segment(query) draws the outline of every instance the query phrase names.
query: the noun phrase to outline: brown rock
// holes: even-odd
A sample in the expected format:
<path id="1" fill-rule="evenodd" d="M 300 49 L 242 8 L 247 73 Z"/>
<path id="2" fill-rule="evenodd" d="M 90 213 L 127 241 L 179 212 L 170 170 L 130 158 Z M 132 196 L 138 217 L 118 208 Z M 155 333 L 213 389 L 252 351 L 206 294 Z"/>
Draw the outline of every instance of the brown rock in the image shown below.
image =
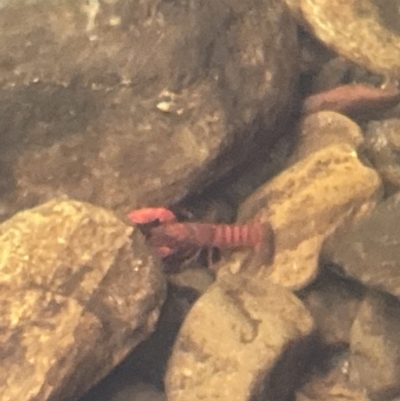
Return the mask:
<path id="1" fill-rule="evenodd" d="M 199 3 L 192 7 L 180 2 L 122 0 L 110 2 L 32 2 L 28 0 L 3 4 L 0 10 L 0 159 L 11 172 L 12 179 L 5 182 L 7 195 L 0 206 L 3 215 L 64 195 L 122 211 L 142 206 L 168 204 L 220 178 L 262 145 L 267 147 L 277 138 L 279 118 L 291 103 L 297 77 L 296 26 L 279 0 L 250 2 L 240 0 Z"/>
<path id="2" fill-rule="evenodd" d="M 365 288 L 360 284 L 356 282 L 344 279 L 333 273 L 323 269 L 316 281 L 302 291 L 300 296 L 313 317 L 319 334 L 324 344 L 335 346 L 347 344 L 350 342 L 350 330 L 365 292 Z"/>
<path id="3" fill-rule="evenodd" d="M 296 392 L 295 401 L 322 401 L 368 401 L 370 400 L 365 392 L 362 388 L 356 386 L 349 382 L 347 372 L 348 361 L 344 358 L 341 359 L 335 368 L 326 373 L 320 372 L 313 374 L 311 378 L 301 389 Z"/>
<path id="4" fill-rule="evenodd" d="M 245 401 L 264 392 L 264 396 L 278 401 L 286 399 L 295 384 L 302 369 L 302 363 L 310 350 L 310 336 L 313 330 L 313 322 L 303 305 L 293 294 L 279 286 L 267 283 L 261 287 L 254 283 L 247 283 L 238 276 L 226 274 L 205 293 L 195 304 L 189 313 L 181 329 L 174 347 L 166 377 L 166 393 L 169 401 L 208 400 Z"/>
<path id="5" fill-rule="evenodd" d="M 286 5 L 287 5 L 290 10 L 292 14 L 298 21 L 298 22 L 302 22 L 303 20 L 303 18 L 301 12 L 301 1 L 299 0 L 285 0 Z"/>
<path id="6" fill-rule="evenodd" d="M 126 375 L 121 378 L 114 375 L 109 376 L 98 386 L 79 401 L 167 401 L 163 393 L 148 383 L 136 380 L 126 371 Z"/>
<path id="7" fill-rule="evenodd" d="M 400 389 L 400 342 L 398 333 L 400 329 L 400 302 L 391 296 L 371 291 L 361 304 L 351 330 L 349 368 L 349 375 L 352 382 L 367 391 L 372 399 L 390 399 L 399 393 Z"/>
<path id="8" fill-rule="evenodd" d="M 267 275 L 274 282 L 293 289 L 299 289 L 313 280 L 317 273 L 321 246 L 327 237 L 340 227 L 373 207 L 380 192 L 380 180 L 375 171 L 364 166 L 358 158 L 355 150 L 349 144 L 337 144 L 323 148 L 297 163 L 263 186 L 246 200 L 240 211 L 240 219 L 246 221 L 259 212 L 262 220 L 269 221 L 275 231 L 275 258 L 271 267 L 259 271 L 260 276 Z"/>
<path id="9" fill-rule="evenodd" d="M 376 2 L 372 0 L 350 0 L 335 2 L 328 0 L 301 0 L 301 11 L 308 24 L 316 36 L 327 45 L 343 56 L 372 71 L 394 77 L 400 75 L 400 37 L 398 33 L 397 22 L 398 11 L 395 2 Z"/>
<path id="10" fill-rule="evenodd" d="M 110 211 L 75 201 L 54 200 L 36 208 L 18 214 L 0 226 L 1 261 L 0 266 L 0 308 L 1 332 L 0 397 L 2 401 L 59 401 L 76 399 L 98 381 L 126 356 L 129 351 L 153 331 L 165 293 L 165 284 L 158 265 L 148 254 L 140 233 L 127 226 Z"/>
<path id="11" fill-rule="evenodd" d="M 350 144 L 356 150 L 364 141 L 363 135 L 359 126 L 350 119 L 338 113 L 331 111 L 322 111 L 304 117 L 300 122 L 298 126 L 298 133 L 294 149 L 287 162 L 287 165 L 291 165 L 311 154 L 322 149 L 327 146 L 335 144 L 346 143 Z"/>
<path id="12" fill-rule="evenodd" d="M 399 163 L 400 147 L 400 118 L 390 118 L 379 121 L 371 121 L 367 126 L 365 132 L 365 144 L 366 152 L 370 160 L 381 176 L 384 183 L 389 187 L 400 189 L 400 167 Z"/>
<path id="13" fill-rule="evenodd" d="M 344 232 L 333 235 L 324 245 L 324 255 L 339 266 L 344 274 L 352 279 L 360 282 L 366 286 L 381 290 L 400 298 L 400 194 L 396 194 L 381 202 L 373 211 Z"/>

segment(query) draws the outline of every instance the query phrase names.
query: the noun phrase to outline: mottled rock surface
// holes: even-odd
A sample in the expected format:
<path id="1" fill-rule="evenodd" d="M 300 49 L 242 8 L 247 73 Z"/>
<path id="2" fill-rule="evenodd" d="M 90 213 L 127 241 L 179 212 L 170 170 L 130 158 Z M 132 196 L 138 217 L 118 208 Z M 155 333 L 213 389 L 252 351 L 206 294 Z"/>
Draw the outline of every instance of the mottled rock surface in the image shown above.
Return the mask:
<path id="1" fill-rule="evenodd" d="M 400 75 L 400 38 L 399 11 L 396 2 L 368 0 L 349 0 L 333 2 L 329 0 L 301 0 L 301 12 L 312 31 L 321 41 L 341 55 L 372 71 L 389 76 L 395 77 Z"/>
<path id="2" fill-rule="evenodd" d="M 241 279 L 240 276 L 227 274 L 219 279 L 196 303 L 190 311 L 180 331 L 171 356 L 166 377 L 166 393 L 169 401 L 205 400 L 248 401 L 261 394 L 268 399 L 280 401 L 286 399 L 295 384 L 310 351 L 310 341 L 314 323 L 300 300 L 287 290 L 271 283 L 266 283 L 261 286 Z"/>
<path id="3" fill-rule="evenodd" d="M 384 400 L 392 398 L 400 392 L 400 341 L 399 337 L 400 325 L 400 302 L 393 297 L 375 292 L 371 292 L 361 304 L 351 330 L 349 366 L 349 373 L 350 381 L 366 391 L 372 399 Z"/>
<path id="4" fill-rule="evenodd" d="M 199 3 L 125 0 L 106 2 L 74 2 L 59 0 L 49 2 L 36 0 L 2 3 L 0 7 L 0 164 L 7 173 L 0 174 L 0 184 L 5 188 L 0 204 L 0 212 L 4 216 L 22 208 L 64 195 L 122 211 L 145 205 L 170 203 L 221 177 L 242 161 L 256 148 L 270 144 L 276 139 L 283 116 L 285 121 L 297 78 L 296 27 L 280 0 L 244 2 L 240 0 Z"/>
<path id="5" fill-rule="evenodd" d="M 2 401 L 59 401 L 76 399 L 103 377 L 126 356 L 128 352 L 151 333 L 158 318 L 159 310 L 165 295 L 165 283 L 156 261 L 149 257 L 141 234 L 125 224 L 110 211 L 75 201 L 53 200 L 34 209 L 19 213 L 0 226 L 0 286 L 1 290 L 0 301 L 1 338 L 0 345 L 0 397 Z"/>
<path id="6" fill-rule="evenodd" d="M 376 172 L 361 163 L 354 148 L 347 143 L 328 146 L 310 155 L 283 172 L 274 179 L 261 187 L 245 201 L 240 210 L 240 219 L 246 221 L 259 212 L 261 221 L 269 221 L 275 231 L 275 257 L 272 266 L 260 270 L 258 277 L 267 276 L 275 282 L 290 288 L 299 289 L 314 279 L 317 273 L 321 246 L 331 234 L 374 206 L 380 191 L 380 180 Z"/>
<path id="7" fill-rule="evenodd" d="M 328 258 L 340 266 L 345 275 L 349 276 L 368 286 L 374 287 L 392 294 L 400 299 L 400 196 L 398 193 L 381 203 L 367 216 L 357 224 L 347 230 L 334 236 L 326 243 L 325 252 Z"/>
<path id="8" fill-rule="evenodd" d="M 400 188 L 400 118 L 389 118 L 384 120 L 368 122 L 365 132 L 365 146 L 367 154 L 369 158 L 381 176 L 384 183 L 397 189 Z"/>

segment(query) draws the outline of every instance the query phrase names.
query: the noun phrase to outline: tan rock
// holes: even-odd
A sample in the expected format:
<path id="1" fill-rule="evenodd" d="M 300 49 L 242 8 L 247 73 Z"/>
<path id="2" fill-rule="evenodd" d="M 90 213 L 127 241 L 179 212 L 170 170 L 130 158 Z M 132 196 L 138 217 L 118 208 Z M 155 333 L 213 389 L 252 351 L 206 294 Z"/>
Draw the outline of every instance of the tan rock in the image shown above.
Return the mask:
<path id="1" fill-rule="evenodd" d="M 390 2 L 386 2 L 379 7 L 374 0 L 343 0 L 339 1 L 323 0 L 301 0 L 301 12 L 314 33 L 320 40 L 343 56 L 372 71 L 394 77 L 400 74 L 400 36 L 397 29 L 391 29 L 389 18 L 382 18 L 382 15 L 398 15 L 393 2 L 393 10 L 390 9 Z"/>
<path id="2" fill-rule="evenodd" d="M 110 211 L 87 204 L 74 201 L 54 200 L 31 210 L 22 212 L 0 225 L 0 319 L 1 323 L 0 340 L 0 400 L 5 401 L 59 401 L 76 399 L 98 381 L 126 356 L 128 352 L 152 331 L 157 320 L 160 306 L 164 299 L 165 285 L 157 264 L 147 256 L 142 236 L 120 220 Z M 132 242 L 137 253 L 132 252 Z"/>
<path id="3" fill-rule="evenodd" d="M 380 192 L 380 180 L 375 171 L 363 165 L 358 158 L 355 150 L 349 144 L 334 144 L 312 154 L 294 165 L 266 184 L 248 198 L 242 206 L 240 213 L 241 220 L 247 220 L 259 212 L 262 220 L 268 220 L 275 231 L 275 258 L 273 264 L 267 269 L 260 269 L 257 280 L 261 280 L 263 276 L 268 276 L 274 282 L 293 289 L 298 289 L 308 284 L 317 274 L 321 246 L 327 237 L 337 229 L 374 206 Z"/>
<path id="4" fill-rule="evenodd" d="M 277 401 L 286 399 L 296 381 L 299 372 L 296 368 L 301 360 L 306 357 L 310 349 L 313 327 L 312 319 L 300 300 L 287 290 L 270 282 L 261 287 L 243 280 L 237 275 L 231 276 L 227 271 L 195 304 L 189 313 L 180 331 L 171 356 L 165 382 L 168 401 L 206 400 L 235 401 L 250 400 L 256 394 L 274 395 L 273 399 Z M 271 380 L 272 371 L 275 379 Z"/>

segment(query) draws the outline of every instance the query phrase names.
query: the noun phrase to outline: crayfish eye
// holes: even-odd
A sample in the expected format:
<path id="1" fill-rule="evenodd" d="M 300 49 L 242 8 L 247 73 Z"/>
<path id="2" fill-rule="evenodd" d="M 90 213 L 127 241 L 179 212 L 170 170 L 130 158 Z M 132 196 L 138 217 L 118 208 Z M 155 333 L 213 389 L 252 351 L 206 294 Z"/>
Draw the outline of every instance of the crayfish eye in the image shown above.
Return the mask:
<path id="1" fill-rule="evenodd" d="M 138 226 L 140 230 L 146 238 L 150 238 L 152 235 L 153 230 L 161 225 L 161 224 L 160 220 L 156 219 L 157 220 L 150 221 L 146 223 L 138 224 Z"/>

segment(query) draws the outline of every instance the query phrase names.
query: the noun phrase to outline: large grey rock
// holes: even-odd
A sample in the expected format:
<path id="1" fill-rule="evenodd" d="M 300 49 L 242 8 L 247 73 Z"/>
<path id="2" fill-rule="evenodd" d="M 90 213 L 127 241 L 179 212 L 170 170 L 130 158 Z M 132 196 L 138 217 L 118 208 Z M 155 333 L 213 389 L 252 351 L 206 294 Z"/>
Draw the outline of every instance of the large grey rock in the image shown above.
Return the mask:
<path id="1" fill-rule="evenodd" d="M 0 226 L 0 319 L 1 323 L 0 340 L 0 400 L 5 401 L 70 401 L 76 399 L 114 368 L 133 348 L 153 331 L 165 293 L 165 283 L 157 262 L 149 257 L 141 234 L 123 223 L 111 211 L 74 201 L 53 200 L 34 209 L 19 213 Z"/>
<path id="2" fill-rule="evenodd" d="M 2 2 L 0 10 L 0 162 L 8 178 L 0 181 L 4 188 L 0 211 L 3 216 L 21 208 L 34 205 L 54 197 L 65 195 L 123 211 L 140 206 L 168 203 L 181 198 L 224 175 L 260 146 L 267 146 L 276 139 L 277 125 L 287 113 L 297 78 L 296 26 L 279 0 L 191 2 L 142 1 L 130 0 L 100 2 L 36 1 Z"/>

